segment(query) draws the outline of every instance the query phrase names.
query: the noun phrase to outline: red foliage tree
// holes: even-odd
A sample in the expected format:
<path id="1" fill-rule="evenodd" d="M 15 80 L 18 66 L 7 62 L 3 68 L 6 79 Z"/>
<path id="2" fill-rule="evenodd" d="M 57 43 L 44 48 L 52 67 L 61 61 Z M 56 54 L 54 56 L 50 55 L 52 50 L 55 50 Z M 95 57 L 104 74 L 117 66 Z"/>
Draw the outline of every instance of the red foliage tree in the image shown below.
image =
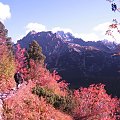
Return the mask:
<path id="1" fill-rule="evenodd" d="M 20 46 L 20 44 L 17 44 L 16 48 L 15 57 L 16 67 L 16 71 L 18 71 L 22 73 L 24 78 L 25 79 L 26 79 L 28 71 L 27 68 L 27 61 L 25 56 L 25 52 L 26 52 L 25 48 L 22 49 Z"/>
<path id="2" fill-rule="evenodd" d="M 67 83 L 64 81 L 59 82 L 59 81 L 61 78 L 55 71 L 52 73 L 48 72 L 50 71 L 48 70 L 42 65 L 38 63 L 38 64 L 33 61 L 35 60 L 30 60 L 30 66 L 31 66 L 29 70 L 29 77 L 27 77 L 36 83 L 36 85 L 39 85 L 47 88 L 50 89 L 55 93 L 61 95 L 66 95 L 67 93 L 67 91 L 68 83 Z"/>
<path id="3" fill-rule="evenodd" d="M 116 98 L 112 98 L 107 94 L 105 88 L 104 90 L 104 85 L 100 84 L 98 85 L 90 85 L 90 87 L 86 88 L 82 88 L 78 90 L 74 91 L 74 98 L 76 101 L 76 107 L 73 111 L 73 115 L 76 120 L 116 120 L 115 110 L 118 103 Z"/>

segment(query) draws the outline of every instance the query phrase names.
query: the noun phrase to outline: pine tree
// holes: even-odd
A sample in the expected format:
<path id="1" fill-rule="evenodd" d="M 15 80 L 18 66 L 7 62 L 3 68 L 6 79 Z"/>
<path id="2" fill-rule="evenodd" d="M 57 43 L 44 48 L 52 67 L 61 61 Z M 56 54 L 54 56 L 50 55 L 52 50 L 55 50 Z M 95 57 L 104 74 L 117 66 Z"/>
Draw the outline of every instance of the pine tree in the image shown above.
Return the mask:
<path id="1" fill-rule="evenodd" d="M 31 41 L 33 42 L 29 45 L 28 54 L 28 58 L 29 60 L 32 59 L 37 62 L 42 63 L 40 64 L 44 64 L 45 57 L 42 52 L 42 48 L 40 46 L 37 41 L 33 40 L 35 41 Z"/>

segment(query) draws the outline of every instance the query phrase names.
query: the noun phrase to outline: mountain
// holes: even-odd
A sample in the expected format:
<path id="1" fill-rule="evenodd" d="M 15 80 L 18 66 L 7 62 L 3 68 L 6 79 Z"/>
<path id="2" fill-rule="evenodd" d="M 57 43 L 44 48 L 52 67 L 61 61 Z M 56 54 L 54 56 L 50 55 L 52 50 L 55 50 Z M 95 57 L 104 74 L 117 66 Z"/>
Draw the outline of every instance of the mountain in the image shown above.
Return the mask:
<path id="1" fill-rule="evenodd" d="M 120 49 L 120 45 L 115 44 L 114 42 L 110 42 L 106 40 L 94 42 L 95 41 L 90 41 L 86 42 L 82 39 L 80 38 L 76 38 L 70 33 L 64 33 L 63 31 L 59 31 L 55 33 L 50 32 L 52 31 L 43 32 L 39 32 L 31 31 L 23 38 L 17 42 L 22 46 L 20 47 L 28 48 L 31 41 L 36 40 L 40 45 L 42 47 L 43 53 L 46 57 L 46 61 L 47 68 L 51 71 L 55 70 L 61 75 L 63 79 L 70 83 L 70 87 L 73 88 L 77 88 L 82 86 L 86 87 L 94 83 L 104 83 L 109 94 L 116 95 L 120 97 L 120 87 L 119 89 L 120 83 L 120 55 L 119 53 Z"/>

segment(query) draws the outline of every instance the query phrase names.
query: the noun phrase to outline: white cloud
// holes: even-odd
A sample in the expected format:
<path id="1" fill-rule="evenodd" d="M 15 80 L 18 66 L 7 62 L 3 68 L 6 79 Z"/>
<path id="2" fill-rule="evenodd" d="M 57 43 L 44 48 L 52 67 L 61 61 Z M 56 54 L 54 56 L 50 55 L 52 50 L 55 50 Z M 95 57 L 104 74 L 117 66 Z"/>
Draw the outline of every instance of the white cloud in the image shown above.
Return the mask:
<path id="1" fill-rule="evenodd" d="M 94 27 L 93 29 L 99 37 L 100 39 L 98 40 L 108 39 L 106 40 L 113 41 L 119 43 L 120 43 L 120 33 L 117 32 L 117 29 L 113 29 L 113 33 L 112 34 L 114 37 L 106 35 L 105 34 L 109 27 L 109 25 L 113 24 L 110 22 L 106 22 L 101 24 L 100 24 Z M 119 25 L 118 28 L 120 27 Z"/>
<path id="2" fill-rule="evenodd" d="M 51 31 L 54 33 L 58 31 L 64 31 L 66 34 L 68 32 L 73 33 L 71 34 L 77 38 L 81 38 L 86 41 L 91 40 L 98 40 L 98 36 L 93 33 L 86 34 L 82 33 L 75 33 L 71 30 L 73 29 L 68 28 L 54 27 L 54 29 L 53 27 Z"/>
<path id="3" fill-rule="evenodd" d="M 97 32 L 98 32 L 103 35 L 104 34 L 105 34 L 108 29 L 109 25 L 111 25 L 111 23 L 109 22 L 104 22 L 106 23 L 99 24 L 92 29 Z"/>
<path id="4" fill-rule="evenodd" d="M 115 39 L 110 36 L 105 35 L 106 31 L 111 23 L 109 22 L 104 22 L 106 23 L 99 24 L 92 28 L 91 29 L 91 33 L 76 33 L 71 30 L 73 29 L 68 28 L 54 27 L 50 29 L 49 30 L 50 30 L 54 33 L 58 31 L 64 31 L 65 33 L 69 32 L 73 34 L 73 36 L 78 37 L 76 38 L 81 38 L 86 41 L 95 41 L 107 39 L 110 41 L 113 41 L 118 42 L 120 43 L 119 39 L 117 41 L 117 37 L 118 38 L 120 38 L 120 34 L 117 33 L 119 32 L 114 32 L 114 35 L 116 39 Z M 34 22 L 30 22 L 32 23 L 28 23 L 25 28 L 26 34 L 31 31 L 34 30 L 37 32 L 46 31 L 48 31 L 48 29 L 47 29 L 45 25 Z M 17 37 L 20 39 L 24 36 L 26 35 L 22 35 Z"/>
<path id="5" fill-rule="evenodd" d="M 11 18 L 11 14 L 9 5 L 4 4 L 0 2 L 0 21 L 4 22 L 5 20 Z"/>
<path id="6" fill-rule="evenodd" d="M 106 39 L 110 40 L 108 41 L 113 41 L 117 43 L 120 43 L 120 33 L 117 32 L 117 30 L 112 32 L 114 33 L 113 34 L 114 38 L 113 38 L 110 36 L 106 36 Z"/>
<path id="7" fill-rule="evenodd" d="M 94 41 L 93 40 L 95 41 L 107 39 L 107 40 L 112 41 L 119 42 L 120 44 L 120 40 L 119 37 L 120 39 L 120 34 L 116 31 L 113 32 L 113 34 L 115 38 L 114 38 L 111 36 L 105 35 L 106 31 L 108 30 L 109 26 L 109 25 L 113 24 L 110 22 L 106 22 L 99 24 L 92 28 L 94 29 L 91 29 L 91 33 L 79 33 L 81 34 L 77 33 L 73 33 L 74 36 L 80 38 L 81 38 L 86 41 L 92 41 L 90 40 Z"/>
<path id="8" fill-rule="evenodd" d="M 46 31 L 46 27 L 44 25 L 37 23 L 27 23 L 29 24 L 25 27 L 26 29 L 26 34 L 31 31 L 34 30 L 37 32 Z"/>
<path id="9" fill-rule="evenodd" d="M 68 32 L 73 33 L 71 29 L 67 28 L 54 27 L 54 29 L 53 27 L 51 31 L 55 33 L 55 32 L 60 31 L 64 31 L 66 34 Z"/>
<path id="10" fill-rule="evenodd" d="M 20 40 L 21 39 L 25 36 L 27 35 L 25 34 L 27 34 L 31 31 L 33 30 L 37 32 L 46 31 L 46 27 L 44 25 L 34 22 L 30 22 L 32 23 L 28 23 L 25 27 L 25 33 L 22 34 L 16 37 L 16 40 Z M 15 42 L 16 42 L 16 41 L 15 40 Z"/>
<path id="11" fill-rule="evenodd" d="M 89 34 L 85 33 L 75 33 L 71 30 L 73 29 L 67 28 L 55 27 L 50 30 L 54 33 L 58 31 L 64 31 L 65 33 L 69 32 L 73 34 L 73 36 L 78 37 L 76 38 L 81 38 L 86 41 L 88 41 L 92 40 L 93 41 L 94 40 L 95 41 L 99 40 L 99 38 L 97 34 L 93 33 L 87 33 Z M 37 23 L 28 23 L 26 27 L 25 26 L 26 30 L 26 34 L 31 31 L 34 30 L 37 32 L 46 31 L 48 30 L 45 25 Z M 21 37 L 20 35 L 19 40 Z M 22 36 L 23 38 L 23 35 Z"/>
<path id="12" fill-rule="evenodd" d="M 91 29 L 91 33 L 76 33 L 71 30 L 73 29 L 67 28 L 55 27 L 51 30 L 54 32 L 61 31 L 61 30 L 65 32 L 70 32 L 71 33 L 76 37 L 81 38 L 86 41 L 92 41 L 90 40 L 95 41 L 102 40 L 107 38 L 111 38 L 105 35 L 106 31 L 107 29 L 108 31 L 108 28 L 111 23 L 109 22 L 104 22 L 106 23 L 99 24 L 92 28 Z M 110 39 L 113 40 L 113 38 Z"/>
<path id="13" fill-rule="evenodd" d="M 77 34 L 79 33 L 75 33 L 74 36 L 80 38 L 81 38 L 86 41 L 95 41 L 99 40 L 98 34 L 97 36 L 95 33 L 89 33 L 87 34 L 83 33 Z"/>

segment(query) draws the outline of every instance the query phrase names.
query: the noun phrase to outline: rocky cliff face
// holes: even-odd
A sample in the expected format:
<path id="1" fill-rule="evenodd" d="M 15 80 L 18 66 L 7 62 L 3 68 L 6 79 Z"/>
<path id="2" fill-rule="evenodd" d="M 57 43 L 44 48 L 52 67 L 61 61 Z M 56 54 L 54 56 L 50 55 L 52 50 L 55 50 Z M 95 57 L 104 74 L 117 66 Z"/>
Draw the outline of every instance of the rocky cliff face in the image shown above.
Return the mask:
<path id="1" fill-rule="evenodd" d="M 51 31 L 45 32 L 41 32 L 35 33 L 37 32 L 33 31 L 29 33 L 23 38 L 17 42 L 23 47 L 28 48 L 30 42 L 34 40 L 35 40 L 41 45 L 43 52 L 43 53 L 46 57 L 46 62 L 48 69 L 53 70 L 57 70 L 58 72 L 62 77 L 64 79 L 71 83 L 70 87 L 75 88 L 82 86 L 87 86 L 93 83 L 101 83 L 99 82 L 106 84 L 106 88 L 108 91 L 108 93 L 112 93 L 114 95 L 120 96 L 120 92 L 119 94 L 120 88 L 119 89 L 120 81 L 120 72 L 119 74 L 120 68 L 120 56 L 119 52 L 120 50 L 120 45 L 114 44 L 116 43 L 109 42 L 105 40 L 104 41 L 92 42 L 93 41 L 86 42 L 79 38 L 76 38 L 69 33 L 64 33 L 63 31 L 59 31 L 56 33 L 52 33 Z"/>

